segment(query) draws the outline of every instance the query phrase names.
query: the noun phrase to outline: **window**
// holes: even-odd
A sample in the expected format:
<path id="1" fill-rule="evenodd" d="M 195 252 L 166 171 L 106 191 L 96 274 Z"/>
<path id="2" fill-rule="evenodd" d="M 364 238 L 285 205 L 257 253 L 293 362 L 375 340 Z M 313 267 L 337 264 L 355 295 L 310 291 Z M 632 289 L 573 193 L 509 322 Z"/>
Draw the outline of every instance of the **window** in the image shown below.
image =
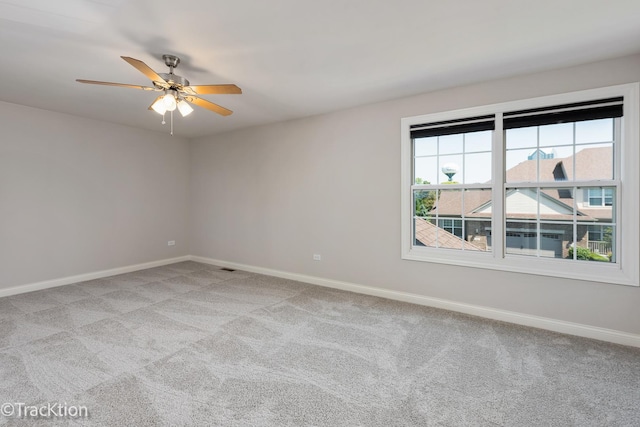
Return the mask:
<path id="1" fill-rule="evenodd" d="M 612 98 L 508 112 L 504 113 L 505 174 L 505 210 L 507 223 L 512 227 L 536 230 L 546 229 L 551 232 L 562 233 L 563 240 L 550 240 L 542 235 L 531 242 L 527 252 L 518 249 L 516 240 L 506 238 L 506 253 L 584 261 L 616 262 L 615 246 L 608 257 L 592 252 L 585 237 L 591 224 L 596 222 L 612 227 L 616 226 L 613 202 L 613 196 L 618 190 L 619 181 L 615 179 L 614 152 L 620 141 L 621 118 L 623 114 L 623 98 Z M 604 210 L 595 213 L 582 208 L 594 206 L 609 206 Z M 586 185 L 596 184 L 609 183 L 611 188 L 593 188 Z M 583 204 L 579 197 L 587 193 L 588 204 Z M 532 158 L 530 151 L 538 154 Z"/>
<path id="2" fill-rule="evenodd" d="M 413 154 L 414 245 L 459 250 L 486 251 L 487 247 L 484 232 L 490 221 L 490 214 L 475 216 L 465 210 L 463 206 L 471 206 L 481 200 L 491 200 L 491 168 L 485 168 L 491 163 L 493 116 L 487 116 L 455 121 L 450 121 L 430 124 L 426 126 L 419 125 L 412 127 L 411 133 L 414 139 Z"/>
<path id="3" fill-rule="evenodd" d="M 604 232 L 602 227 L 600 226 L 591 226 L 589 229 L 589 240 L 592 241 L 602 241 L 603 239 Z"/>
<path id="4" fill-rule="evenodd" d="M 613 195 L 614 193 L 612 189 L 600 188 L 596 188 L 594 189 L 588 189 L 588 202 L 589 206 L 595 207 L 606 206 L 613 206 Z"/>
<path id="5" fill-rule="evenodd" d="M 463 236 L 463 231 L 462 220 L 450 219 L 440 219 L 439 222 L 438 227 L 442 228 L 445 231 L 460 238 L 464 237 Z"/>
<path id="6" fill-rule="evenodd" d="M 638 285 L 638 193 L 640 189 L 636 164 L 638 160 L 638 84 L 613 87 L 402 119 L 402 233 L 402 258 L 597 281 Z"/>

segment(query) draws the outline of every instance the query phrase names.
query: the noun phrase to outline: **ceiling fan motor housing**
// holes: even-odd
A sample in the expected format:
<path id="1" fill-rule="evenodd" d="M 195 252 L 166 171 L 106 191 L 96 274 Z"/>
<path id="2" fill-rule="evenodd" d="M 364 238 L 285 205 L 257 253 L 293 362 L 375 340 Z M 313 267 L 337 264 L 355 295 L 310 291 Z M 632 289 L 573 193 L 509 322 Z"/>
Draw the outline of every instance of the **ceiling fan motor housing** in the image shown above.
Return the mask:
<path id="1" fill-rule="evenodd" d="M 189 81 L 185 78 L 181 76 L 172 73 L 166 74 L 168 73 L 157 73 L 161 77 L 173 88 L 181 89 L 186 86 L 189 86 Z M 154 82 L 153 82 L 155 86 L 159 88 L 164 88 Z"/>

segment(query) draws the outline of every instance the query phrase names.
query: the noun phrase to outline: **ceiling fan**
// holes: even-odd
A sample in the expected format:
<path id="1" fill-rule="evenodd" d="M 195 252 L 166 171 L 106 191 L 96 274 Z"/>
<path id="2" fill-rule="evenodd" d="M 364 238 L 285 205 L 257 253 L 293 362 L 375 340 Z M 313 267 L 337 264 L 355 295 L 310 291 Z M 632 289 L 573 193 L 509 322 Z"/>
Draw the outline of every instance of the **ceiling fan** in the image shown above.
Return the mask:
<path id="1" fill-rule="evenodd" d="M 242 90 L 237 86 L 233 84 L 205 85 L 191 85 L 187 79 L 173 72 L 180 62 L 180 58 L 173 55 L 166 54 L 162 56 L 165 63 L 169 68 L 169 73 L 157 73 L 143 62 L 134 58 L 124 56 L 120 57 L 148 77 L 152 82 L 154 86 L 145 86 L 89 80 L 76 79 L 77 82 L 91 84 L 132 88 L 141 90 L 162 92 L 148 108 L 162 115 L 164 125 L 164 115 L 167 111 L 171 113 L 171 118 L 174 110 L 178 109 L 182 116 L 186 116 L 194 110 L 189 103 L 191 103 L 224 116 L 232 115 L 232 111 L 223 107 L 198 97 L 197 95 L 220 94 L 241 94 Z"/>

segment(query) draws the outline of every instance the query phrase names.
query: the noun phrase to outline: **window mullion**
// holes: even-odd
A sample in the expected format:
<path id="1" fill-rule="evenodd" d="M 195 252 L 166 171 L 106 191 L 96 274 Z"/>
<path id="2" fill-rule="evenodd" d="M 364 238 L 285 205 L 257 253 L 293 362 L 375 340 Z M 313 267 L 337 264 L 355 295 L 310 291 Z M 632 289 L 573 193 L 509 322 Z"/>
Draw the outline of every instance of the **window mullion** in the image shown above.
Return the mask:
<path id="1" fill-rule="evenodd" d="M 575 198 L 573 200 L 572 230 L 573 234 L 573 240 L 572 244 L 573 250 L 573 260 L 577 260 L 577 206 L 577 202 Z M 574 186 L 573 189 L 573 194 L 577 196 L 578 187 Z M 575 159 L 574 162 L 575 165 Z M 575 172 L 575 166 L 574 169 Z M 575 129 L 575 124 L 574 127 Z M 575 153 L 575 148 L 574 151 Z"/>
<path id="2" fill-rule="evenodd" d="M 535 222 L 536 226 L 536 257 L 540 259 L 541 251 L 541 234 L 540 211 L 540 195 L 541 191 L 540 184 L 541 179 L 540 166 L 540 126 L 536 126 L 536 147 L 537 151 L 536 160 L 536 182 L 539 184 L 536 188 L 536 218 Z"/>
<path id="3" fill-rule="evenodd" d="M 575 182 L 576 178 L 576 143 L 575 145 L 576 139 L 576 125 L 577 124 L 573 123 L 572 128 L 572 143 L 573 141 L 572 148 L 572 166 L 573 174 L 572 178 Z"/>
<path id="4" fill-rule="evenodd" d="M 491 225 L 492 229 L 491 235 L 493 258 L 502 260 L 505 254 L 504 233 L 506 216 L 504 211 L 505 205 L 506 180 L 505 179 L 505 156 L 506 154 L 504 141 L 505 137 L 503 123 L 503 114 L 499 112 L 495 114 L 495 128 L 492 139 L 492 163 L 493 167 L 492 174 L 492 221 Z"/>
<path id="5" fill-rule="evenodd" d="M 612 234 L 613 243 L 615 246 L 616 262 L 619 263 L 622 258 L 623 253 L 622 246 L 622 238 L 617 238 L 617 236 L 621 236 L 622 212 L 620 201 L 622 198 L 622 187 L 619 182 L 622 178 L 621 172 L 622 154 L 621 150 L 622 146 L 622 121 L 619 117 L 614 120 L 614 178 L 616 182 L 615 199 L 612 204 L 612 206 L 615 210 L 615 219 L 612 215 L 612 220 L 615 220 L 615 225 L 614 231 Z M 626 200 L 627 206 L 631 206 L 630 202 Z M 626 235 L 633 235 L 632 232 Z"/>

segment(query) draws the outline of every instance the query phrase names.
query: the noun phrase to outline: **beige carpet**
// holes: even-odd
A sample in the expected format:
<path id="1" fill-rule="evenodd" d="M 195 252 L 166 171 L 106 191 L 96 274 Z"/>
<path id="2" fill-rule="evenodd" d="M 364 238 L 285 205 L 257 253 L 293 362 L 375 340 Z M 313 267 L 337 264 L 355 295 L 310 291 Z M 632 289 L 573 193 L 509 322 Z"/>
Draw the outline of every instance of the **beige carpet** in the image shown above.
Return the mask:
<path id="1" fill-rule="evenodd" d="M 0 416 L 0 425 L 49 425 L 143 426 L 168 425 L 276 426 L 284 425 L 441 426 L 481 425 L 498 426 L 640 426 L 640 350 L 477 318 L 429 308 L 238 271 L 230 272 L 191 261 L 133 273 L 0 299 L 0 404 L 13 404 L 14 416 Z M 19 418 L 15 413 L 21 403 L 36 408 L 48 403 L 87 408 L 89 418 L 55 416 L 51 419 Z"/>

